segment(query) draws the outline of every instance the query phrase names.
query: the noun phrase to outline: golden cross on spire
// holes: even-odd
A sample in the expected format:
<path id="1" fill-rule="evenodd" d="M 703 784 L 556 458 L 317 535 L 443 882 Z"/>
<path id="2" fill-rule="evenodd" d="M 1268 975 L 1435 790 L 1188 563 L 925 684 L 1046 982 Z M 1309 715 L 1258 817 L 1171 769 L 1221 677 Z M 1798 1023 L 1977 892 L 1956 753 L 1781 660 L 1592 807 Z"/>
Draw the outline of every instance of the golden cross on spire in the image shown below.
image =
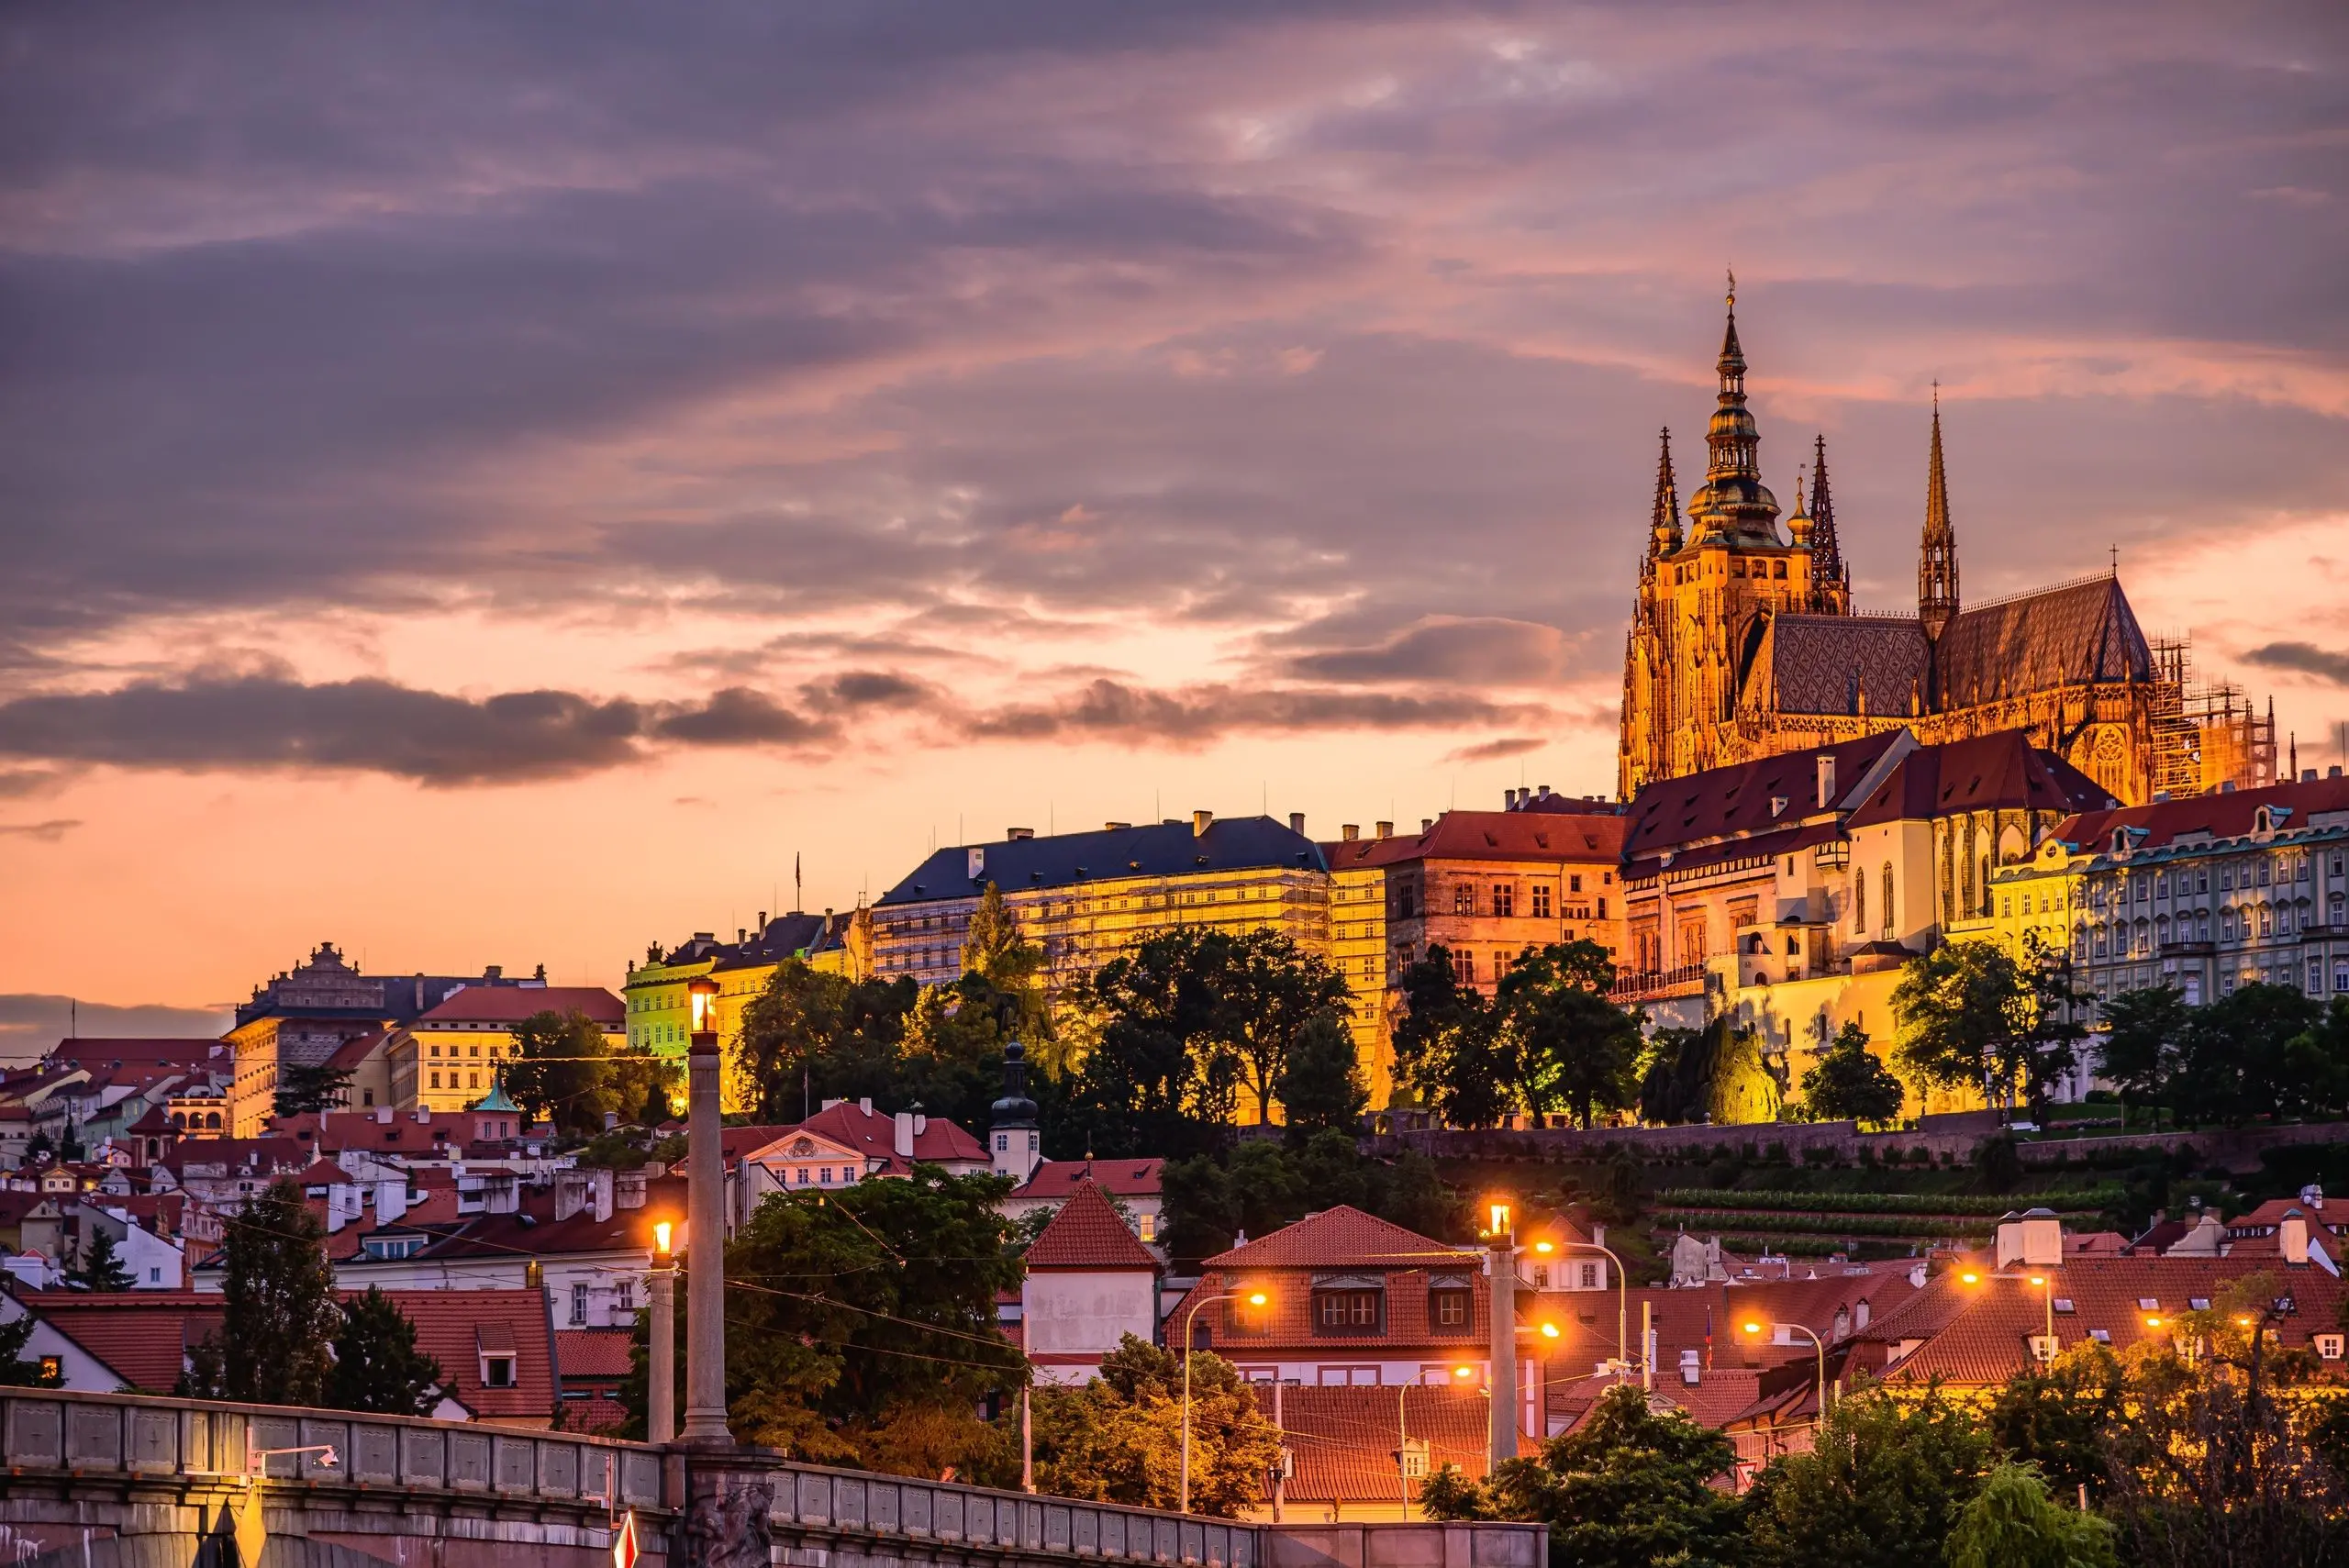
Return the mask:
<path id="1" fill-rule="evenodd" d="M 1736 286 L 1733 268 L 1727 271 L 1727 303 L 1730 308 L 1733 310 L 1736 300 Z"/>

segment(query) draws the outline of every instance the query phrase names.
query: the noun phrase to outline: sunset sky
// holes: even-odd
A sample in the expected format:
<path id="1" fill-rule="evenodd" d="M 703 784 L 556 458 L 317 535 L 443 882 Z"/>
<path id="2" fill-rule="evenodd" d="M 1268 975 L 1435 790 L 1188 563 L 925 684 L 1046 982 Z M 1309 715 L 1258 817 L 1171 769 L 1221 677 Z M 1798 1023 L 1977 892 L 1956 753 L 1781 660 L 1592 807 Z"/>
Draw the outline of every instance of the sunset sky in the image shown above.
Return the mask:
<path id="1" fill-rule="evenodd" d="M 1611 792 L 1621 653 L 1663 425 L 1694 483 L 1731 266 L 1766 478 L 1784 502 L 1821 429 L 1861 607 L 1913 608 L 1931 385 L 1938 377 L 1967 599 L 2120 567 L 2148 630 L 2191 633 L 2199 667 L 2270 695 L 2305 766 L 2336 763 L 2349 695 L 2349 8 L 2337 4 L 2028 6 L 866 4 L 15 7 L 0 28 L 0 1054 L 54 1040 L 74 995 L 87 1033 L 194 1030 L 324 938 L 378 972 L 522 970 L 616 987 L 631 955 L 791 904 L 795 855 L 811 909 L 881 892 L 933 844 L 1186 813 L 1307 812 L 1309 831 L 1497 804 L 1519 783 Z"/>

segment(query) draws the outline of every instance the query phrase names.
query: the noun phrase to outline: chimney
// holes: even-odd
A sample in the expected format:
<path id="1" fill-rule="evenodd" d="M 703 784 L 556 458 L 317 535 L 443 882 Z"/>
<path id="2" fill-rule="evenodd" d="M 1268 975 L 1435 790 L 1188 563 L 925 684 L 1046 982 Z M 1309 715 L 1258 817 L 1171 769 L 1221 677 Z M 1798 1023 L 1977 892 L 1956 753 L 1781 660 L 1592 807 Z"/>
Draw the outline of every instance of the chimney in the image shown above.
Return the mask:
<path id="1" fill-rule="evenodd" d="M 1536 786 L 1536 793 L 1540 797 L 1546 798 L 1553 795 L 1552 786 L 1545 784 Z"/>
<path id="2" fill-rule="evenodd" d="M 615 1207 L 615 1173 L 608 1167 L 596 1169 L 592 1173 L 591 1193 L 594 1217 L 599 1222 L 608 1222 L 612 1218 Z"/>
<path id="3" fill-rule="evenodd" d="M 1422 834 L 1431 831 L 1435 819 L 1423 817 L 1419 820 Z"/>
<path id="4" fill-rule="evenodd" d="M 843 1102 L 838 1097 L 825 1098 L 821 1103 L 819 1109 L 823 1111 L 828 1111 Z"/>
<path id="5" fill-rule="evenodd" d="M 764 911 L 758 911 L 757 916 L 757 929 L 763 935 L 769 922 L 768 913 Z"/>
<path id="6" fill-rule="evenodd" d="M 2277 1238 L 2279 1253 L 2287 1265 L 2305 1265 L 2310 1262 L 2310 1247 L 2309 1223 L 2305 1215 L 2298 1207 L 2287 1211 L 2279 1225 Z"/>
<path id="7" fill-rule="evenodd" d="M 928 1122 L 927 1115 L 918 1111 L 913 1114 L 913 1133 L 918 1138 L 926 1132 Z"/>
<path id="8" fill-rule="evenodd" d="M 1343 841 L 1351 842 L 1358 840 L 1360 836 L 1359 825 L 1353 824 L 1343 824 L 1341 828 L 1341 838 Z"/>
<path id="9" fill-rule="evenodd" d="M 901 1159 L 911 1159 L 914 1148 L 913 1113 L 902 1110 L 895 1113 L 893 1119 L 893 1154 Z"/>
<path id="10" fill-rule="evenodd" d="M 868 1117 L 874 1115 L 873 1100 L 869 1097 L 861 1097 L 858 1102 L 858 1107 L 861 1113 Z"/>
<path id="11" fill-rule="evenodd" d="M 1996 1229 L 1995 1257 L 1998 1268 L 2018 1262 L 2028 1267 L 2057 1267 L 2063 1261 L 2062 1229 L 2059 1217 L 2045 1207 L 2034 1207 L 2020 1215 L 2009 1214 Z"/>
<path id="12" fill-rule="evenodd" d="M 1515 810 L 1519 806 L 1518 792 L 1514 787 L 1505 788 L 1504 794 L 1505 810 Z"/>
<path id="13" fill-rule="evenodd" d="M 414 1113 L 414 1118 L 417 1124 L 422 1126 L 429 1126 L 431 1119 L 431 1113 L 429 1108 L 419 1106 Z"/>
<path id="14" fill-rule="evenodd" d="M 738 928 L 737 944 L 746 943 L 748 936 L 748 928 Z"/>
<path id="15" fill-rule="evenodd" d="M 374 1205 L 376 1220 L 379 1226 L 392 1224 L 404 1216 L 407 1204 L 407 1183 L 406 1173 L 376 1182 Z"/>
<path id="16" fill-rule="evenodd" d="M 1192 816 L 1194 836 L 1203 836 L 1213 821 L 1213 815 L 1211 811 L 1195 809 Z"/>
<path id="17" fill-rule="evenodd" d="M 395 1115 L 394 1106 L 384 1106 L 376 1108 L 373 1119 L 380 1125 L 389 1126 L 393 1121 Z"/>
<path id="18" fill-rule="evenodd" d="M 502 978 L 502 965 L 490 965 L 485 967 L 484 979 L 494 982 Z"/>
<path id="19" fill-rule="evenodd" d="M 1833 755 L 1821 755 L 1816 759 L 1817 803 L 1820 809 L 1830 809 L 1834 802 L 1836 792 L 1836 764 Z"/>
<path id="20" fill-rule="evenodd" d="M 2304 1207 L 2319 1214 L 2322 1212 L 2324 1205 L 2324 1197 L 2321 1184 L 2311 1184 L 2300 1189 L 2299 1200 Z"/>
<path id="21" fill-rule="evenodd" d="M 516 1214 L 519 1207 L 519 1183 L 517 1175 L 508 1171 L 487 1173 L 484 1179 L 481 1192 L 484 1213 L 492 1214 Z"/>
<path id="22" fill-rule="evenodd" d="M 1289 816 L 1289 824 L 1291 831 L 1301 836 L 1305 833 L 1306 817 L 1303 812 L 1292 812 Z"/>
<path id="23" fill-rule="evenodd" d="M 1388 820 L 1382 820 L 1375 823 L 1375 837 L 1380 840 L 1393 835 L 1393 823 Z"/>
<path id="24" fill-rule="evenodd" d="M 614 1173 L 613 1201 L 616 1210 L 639 1210 L 646 1205 L 649 1173 L 645 1169 Z"/>
<path id="25" fill-rule="evenodd" d="M 591 1172 L 584 1168 L 573 1168 L 556 1172 L 554 1217 L 557 1223 L 571 1218 L 592 1204 Z"/>

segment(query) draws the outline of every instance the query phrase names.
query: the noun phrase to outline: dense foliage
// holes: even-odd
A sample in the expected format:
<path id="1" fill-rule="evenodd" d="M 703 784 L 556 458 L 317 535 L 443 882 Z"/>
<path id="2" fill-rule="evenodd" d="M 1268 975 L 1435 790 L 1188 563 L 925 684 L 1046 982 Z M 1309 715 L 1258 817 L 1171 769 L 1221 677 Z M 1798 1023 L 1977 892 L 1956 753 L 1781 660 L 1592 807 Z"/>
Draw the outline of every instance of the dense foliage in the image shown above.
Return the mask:
<path id="1" fill-rule="evenodd" d="M 546 1009 L 514 1025 L 510 1032 L 516 1053 L 504 1068 L 504 1085 L 508 1095 L 532 1118 L 547 1119 L 562 1132 L 590 1137 L 601 1129 L 607 1113 L 651 1124 L 668 1118 L 672 1095 L 678 1085 L 679 1070 L 640 1048 L 612 1048 L 599 1025 L 576 1009 L 563 1014 Z"/>
<path id="2" fill-rule="evenodd" d="M 1805 1108 L 1812 1120 L 1849 1120 L 1878 1126 L 1897 1120 L 1901 1111 L 1905 1093 L 1898 1080 L 1870 1050 L 1867 1033 L 1855 1023 L 1847 1022 L 1800 1081 Z"/>
<path id="3" fill-rule="evenodd" d="M 1402 983 L 1406 1010 L 1395 1031 L 1397 1075 L 1451 1126 L 1488 1126 L 1514 1110 L 1541 1116 L 1564 1109 L 1586 1129 L 1601 1115 L 1630 1110 L 1638 1103 L 1642 1063 L 1648 1051 L 1636 1016 L 1609 999 L 1616 972 L 1606 949 L 1588 940 L 1525 948 L 1497 984 L 1491 1000 L 1454 976 L 1452 954 L 1438 943 L 1406 971 Z"/>
<path id="4" fill-rule="evenodd" d="M 1949 941 L 1905 965 L 1891 1001 L 1901 1033 L 1895 1060 L 1910 1076 L 1928 1085 L 1978 1088 L 1995 1101 L 2009 1103 L 2018 1088 L 2035 1117 L 2043 1118 L 2054 1084 L 2076 1066 L 2093 997 L 2075 984 L 2068 950 L 2016 957 L 1993 941 Z"/>
<path id="5" fill-rule="evenodd" d="M 1176 1355 L 1128 1335 L 1103 1362 L 1099 1380 L 1076 1387 L 1042 1387 L 1034 1392 L 1032 1425 L 1038 1488 L 1055 1495 L 1147 1507 L 1174 1508 L 1181 1494 L 1184 1373 Z M 1264 1476 L 1278 1458 L 1278 1436 L 1259 1410 L 1252 1389 L 1230 1363 L 1208 1351 L 1195 1353 L 1190 1369 L 1191 1507 L 1194 1512 L 1231 1517 L 1262 1501 Z"/>
<path id="6" fill-rule="evenodd" d="M 1194 1262 L 1230 1248 L 1241 1231 L 1259 1238 L 1306 1215 L 1347 1204 L 1440 1240 L 1467 1240 L 1471 1234 L 1467 1198 L 1441 1179 L 1432 1162 L 1408 1152 L 1389 1162 L 1363 1158 L 1353 1133 L 1330 1128 L 1291 1143 L 1251 1140 L 1228 1150 L 1167 1163 L 1163 1175 L 1168 1249 L 1177 1262 Z"/>

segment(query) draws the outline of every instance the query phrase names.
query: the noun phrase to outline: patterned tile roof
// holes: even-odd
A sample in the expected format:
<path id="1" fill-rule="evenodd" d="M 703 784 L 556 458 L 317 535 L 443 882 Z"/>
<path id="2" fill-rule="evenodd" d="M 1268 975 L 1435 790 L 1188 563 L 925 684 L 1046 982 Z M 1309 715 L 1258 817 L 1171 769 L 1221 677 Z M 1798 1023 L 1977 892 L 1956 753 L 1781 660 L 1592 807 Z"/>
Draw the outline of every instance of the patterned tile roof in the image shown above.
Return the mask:
<path id="1" fill-rule="evenodd" d="M 2084 683 L 2151 682 L 2154 669 L 2149 646 L 2115 574 L 2092 577 L 1962 610 L 1944 632 L 1938 653 L 1943 706 L 1976 706 L 2012 695 Z"/>
<path id="2" fill-rule="evenodd" d="M 1028 1270 L 1158 1271 L 1158 1261 L 1127 1228 L 1099 1186 L 1089 1181 L 1081 1182 L 1029 1249 L 1024 1260 Z"/>
<path id="3" fill-rule="evenodd" d="M 1485 1475 L 1488 1422 L 1486 1400 L 1477 1391 L 1430 1386 L 1367 1386 L 1321 1387 L 1290 1386 L 1279 1393 L 1280 1423 L 1295 1457 L 1294 1472 L 1284 1491 L 1288 1504 L 1328 1503 L 1395 1504 L 1406 1485 L 1394 1455 L 1403 1437 L 1429 1443 L 1428 1468 L 1431 1473 L 1450 1464 L 1472 1478 Z M 1274 1419 L 1276 1395 L 1269 1384 L 1255 1386 L 1258 1407 L 1268 1423 Z M 1415 1498 L 1420 1484 L 1416 1477 L 1407 1484 Z"/>
<path id="4" fill-rule="evenodd" d="M 975 896 L 990 880 L 1004 888 L 1057 887 L 1091 880 L 1197 873 L 1201 871 L 1293 867 L 1320 871 L 1328 869 L 1315 842 L 1270 817 L 1212 820 L 1201 833 L 1185 820 L 940 849 L 875 902 L 876 910 L 936 900 Z"/>
<path id="5" fill-rule="evenodd" d="M 1206 1260 L 1206 1267 L 1229 1271 L 1265 1268 L 1423 1268 L 1432 1264 L 1472 1268 L 1479 1263 L 1479 1251 L 1450 1246 L 1353 1207 L 1341 1206 L 1307 1217 L 1268 1235 Z"/>
<path id="6" fill-rule="evenodd" d="M 1776 711 L 1790 714 L 1900 716 L 1913 712 L 1912 700 L 1925 690 L 1927 647 L 1920 623 L 1908 617 L 1780 615 L 1772 618 L 1747 684 L 1761 682 Z"/>
<path id="7" fill-rule="evenodd" d="M 590 1328 L 555 1330 L 555 1340 L 562 1375 L 567 1385 L 576 1380 L 608 1380 L 627 1377 L 631 1368 L 632 1330 L 625 1328 Z"/>

